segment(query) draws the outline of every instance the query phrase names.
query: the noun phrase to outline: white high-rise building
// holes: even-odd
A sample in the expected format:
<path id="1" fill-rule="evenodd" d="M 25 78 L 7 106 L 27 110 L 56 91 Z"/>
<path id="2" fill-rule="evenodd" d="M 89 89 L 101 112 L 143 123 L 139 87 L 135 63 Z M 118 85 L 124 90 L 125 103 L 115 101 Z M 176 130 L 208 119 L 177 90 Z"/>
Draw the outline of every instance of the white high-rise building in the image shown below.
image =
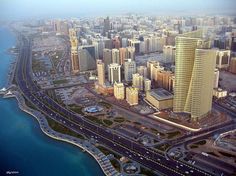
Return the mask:
<path id="1" fill-rule="evenodd" d="M 108 79 L 111 84 L 114 84 L 115 82 L 119 82 L 117 83 L 121 82 L 121 67 L 120 65 L 116 63 L 113 63 L 109 65 L 108 68 Z"/>

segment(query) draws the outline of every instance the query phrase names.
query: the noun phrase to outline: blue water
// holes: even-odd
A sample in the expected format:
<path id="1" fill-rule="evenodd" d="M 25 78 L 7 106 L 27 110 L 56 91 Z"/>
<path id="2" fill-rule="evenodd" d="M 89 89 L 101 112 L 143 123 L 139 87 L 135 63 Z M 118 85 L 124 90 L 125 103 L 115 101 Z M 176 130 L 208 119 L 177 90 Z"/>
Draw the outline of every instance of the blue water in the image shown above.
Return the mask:
<path id="1" fill-rule="evenodd" d="M 89 176 L 104 175 L 98 164 L 96 162 L 91 156 L 83 152 L 78 148 L 72 145 L 52 139 L 43 134 L 40 129 L 37 121 L 31 116 L 23 112 L 18 107 L 16 99 L 6 99 L 0 98 L 0 176 L 5 175 L 7 171 L 19 171 L 16 175 L 31 176 Z M 6 80 L 12 57 L 6 53 L 6 49 L 15 45 L 15 36 L 6 28 L 0 26 L 0 88 L 6 84 L 7 80 Z"/>

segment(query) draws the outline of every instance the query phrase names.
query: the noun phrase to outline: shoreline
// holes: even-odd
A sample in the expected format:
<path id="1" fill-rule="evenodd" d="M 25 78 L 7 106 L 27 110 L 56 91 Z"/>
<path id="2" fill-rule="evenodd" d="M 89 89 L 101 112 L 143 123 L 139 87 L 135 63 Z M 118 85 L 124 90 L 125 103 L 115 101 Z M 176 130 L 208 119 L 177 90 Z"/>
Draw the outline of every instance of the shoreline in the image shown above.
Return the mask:
<path id="1" fill-rule="evenodd" d="M 5 95 L 1 98 L 14 98 L 17 100 L 19 108 L 26 113 L 34 117 L 38 122 L 41 130 L 44 134 L 53 139 L 61 141 L 66 142 L 80 148 L 81 152 L 86 152 L 96 160 L 96 161 L 99 165 L 105 175 L 108 176 L 112 175 L 121 176 L 121 172 L 120 174 L 113 166 L 107 156 L 103 154 L 100 150 L 93 145 L 89 145 L 91 144 L 86 140 L 81 139 L 68 135 L 54 131 L 48 124 L 48 123 L 44 115 L 40 112 L 36 110 L 30 108 L 26 105 L 22 95 L 17 91 L 13 91 L 11 95 Z M 103 161 L 106 160 L 107 162 Z"/>
<path id="2" fill-rule="evenodd" d="M 21 94 L 18 90 L 11 91 L 12 86 L 13 87 L 17 87 L 17 86 L 13 84 L 14 74 L 15 76 L 15 71 L 18 59 L 16 55 L 9 52 L 6 54 L 10 55 L 11 59 L 15 62 L 11 62 L 8 71 L 8 75 L 5 87 L 6 89 L 5 91 L 1 90 L 0 93 L 0 98 L 14 98 L 17 100 L 19 108 L 26 113 L 32 116 L 38 121 L 40 128 L 43 133 L 49 137 L 50 137 L 55 140 L 57 140 L 71 144 L 79 148 L 82 152 L 86 152 L 95 159 L 98 164 L 102 170 L 103 174 L 107 176 L 114 175 L 119 176 L 121 175 L 113 166 L 107 156 L 103 154 L 100 150 L 93 145 L 92 145 L 85 139 L 86 140 L 81 139 L 61 133 L 55 131 L 49 126 L 46 118 L 40 111 L 32 109 L 25 104 L 25 100 Z M 13 33 L 16 39 L 16 45 L 14 46 L 18 46 L 19 42 L 17 35 L 17 34 L 12 27 L 7 25 L 6 27 Z M 10 47 L 6 50 L 9 51 Z M 85 144 L 89 144 L 89 147 Z M 107 161 L 106 163 L 103 161 Z M 7 93 L 10 92 L 10 94 Z"/>

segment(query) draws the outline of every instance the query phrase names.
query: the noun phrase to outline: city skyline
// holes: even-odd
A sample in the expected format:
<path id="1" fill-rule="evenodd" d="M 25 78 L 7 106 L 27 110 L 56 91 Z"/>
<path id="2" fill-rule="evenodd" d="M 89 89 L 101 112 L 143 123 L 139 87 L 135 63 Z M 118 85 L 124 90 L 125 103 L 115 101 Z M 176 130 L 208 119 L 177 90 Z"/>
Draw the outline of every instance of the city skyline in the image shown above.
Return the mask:
<path id="1" fill-rule="evenodd" d="M 169 0 L 165 1 L 159 0 L 153 0 L 147 1 L 143 0 L 129 1 L 122 0 L 112 3 L 108 0 L 97 0 L 93 1 L 79 0 L 78 1 L 72 0 L 55 0 L 45 1 L 35 0 L 37 1 L 23 0 L 20 1 L 16 0 L 1 0 L 0 13 L 1 20 L 5 20 L 41 18 L 66 18 L 77 17 L 81 18 L 86 17 L 94 17 L 98 15 L 103 16 L 108 16 L 129 13 L 138 13 L 166 15 L 203 15 L 200 13 L 210 14 L 214 13 L 221 14 L 235 14 L 234 6 L 235 4 L 234 0 L 193 0 L 189 1 L 181 0 Z"/>
<path id="2" fill-rule="evenodd" d="M 37 1 L 23 0 L 2 0 L 0 4 L 0 106 L 1 120 L 0 137 L 1 141 L 0 154 L 0 175 L 18 175 L 30 176 L 35 175 L 52 176 L 79 175 L 88 176 L 95 175 L 100 176 L 104 175 L 121 176 L 125 175 L 166 176 L 227 176 L 236 175 L 236 30 L 236 14 L 234 8 L 234 0 L 122 0 L 111 2 L 107 0 L 66 0 Z M 29 114 L 33 119 L 25 117 L 33 123 L 26 123 L 23 114 Z M 63 150 L 71 153 L 68 158 Z M 97 167 L 92 165 L 96 161 Z"/>

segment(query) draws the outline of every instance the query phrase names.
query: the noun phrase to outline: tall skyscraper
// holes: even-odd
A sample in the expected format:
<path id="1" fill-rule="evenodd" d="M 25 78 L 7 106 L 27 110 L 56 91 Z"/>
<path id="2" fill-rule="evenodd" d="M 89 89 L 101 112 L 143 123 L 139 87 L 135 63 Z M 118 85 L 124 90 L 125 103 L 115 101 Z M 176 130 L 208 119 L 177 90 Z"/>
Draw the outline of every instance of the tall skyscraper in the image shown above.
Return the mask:
<path id="1" fill-rule="evenodd" d="M 108 65 L 108 79 L 111 84 L 114 84 L 115 82 L 119 82 L 117 83 L 121 82 L 121 67 L 120 65 L 116 63 L 111 63 L 113 64 Z"/>
<path id="2" fill-rule="evenodd" d="M 103 86 L 105 83 L 105 66 L 103 62 L 101 61 L 103 60 L 97 60 L 97 65 L 98 79 L 98 83 Z"/>
<path id="3" fill-rule="evenodd" d="M 112 50 L 108 49 L 105 48 L 103 51 L 103 61 L 105 65 L 105 69 L 107 72 L 108 66 L 109 65 L 112 63 Z"/>
<path id="4" fill-rule="evenodd" d="M 127 60 L 128 56 L 127 49 L 125 48 L 119 48 L 120 62 L 121 65 L 123 65 L 126 58 Z"/>
<path id="5" fill-rule="evenodd" d="M 103 31 L 103 35 L 106 36 L 110 29 L 110 21 L 108 16 L 105 20 L 104 18 L 104 26 Z"/>
<path id="6" fill-rule="evenodd" d="M 210 45 L 210 41 L 205 41 L 202 37 L 202 30 L 192 32 L 177 36 L 176 39 L 176 60 L 175 77 L 174 100 L 174 112 L 181 112 L 190 113 L 192 120 L 196 120 L 202 117 L 211 111 L 213 83 L 214 79 L 215 59 L 216 51 L 209 49 Z"/>
<path id="7" fill-rule="evenodd" d="M 125 97 L 125 88 L 123 83 L 119 83 L 115 82 L 114 85 L 114 94 L 115 98 L 119 100 L 123 100 Z"/>
<path id="8" fill-rule="evenodd" d="M 73 35 L 72 33 L 70 38 L 71 48 L 71 60 L 72 72 L 75 73 L 79 72 L 79 65 L 78 61 L 79 63 L 78 56 L 78 41 L 76 36 L 74 36 L 74 32 Z"/>
<path id="9" fill-rule="evenodd" d="M 130 59 L 126 59 L 124 65 L 124 73 L 125 81 L 129 82 L 132 81 L 132 74 L 136 73 L 136 62 Z"/>
<path id="10" fill-rule="evenodd" d="M 120 54 L 118 49 L 112 49 L 112 63 L 116 63 L 120 64 Z"/>
<path id="11" fill-rule="evenodd" d="M 81 71 L 85 71 L 92 70 L 96 69 L 96 65 L 95 52 L 95 47 L 92 45 L 87 45 L 83 46 L 80 46 L 79 49 L 78 53 L 79 57 L 79 70 Z"/>

